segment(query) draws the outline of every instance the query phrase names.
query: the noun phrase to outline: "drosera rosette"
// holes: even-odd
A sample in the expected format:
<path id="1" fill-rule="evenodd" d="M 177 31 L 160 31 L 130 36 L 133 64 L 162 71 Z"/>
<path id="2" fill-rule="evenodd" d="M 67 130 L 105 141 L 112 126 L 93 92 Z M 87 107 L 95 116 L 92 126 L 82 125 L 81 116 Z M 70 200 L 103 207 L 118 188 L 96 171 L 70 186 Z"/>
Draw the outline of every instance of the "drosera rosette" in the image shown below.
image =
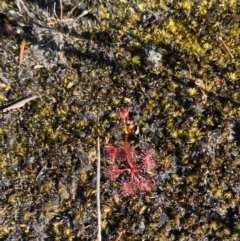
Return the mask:
<path id="1" fill-rule="evenodd" d="M 105 176 L 110 179 L 114 180 L 118 179 L 121 175 L 123 176 L 121 181 L 119 183 L 119 187 L 123 196 L 129 196 L 134 195 L 141 192 L 151 192 L 154 181 L 150 175 L 156 168 L 156 164 L 154 158 L 155 153 L 154 149 L 149 149 L 143 153 L 145 154 L 139 156 L 135 154 L 133 149 L 130 145 L 128 141 L 129 135 L 134 127 L 134 123 L 128 119 L 129 112 L 129 108 L 127 107 L 120 109 L 119 115 L 123 122 L 124 137 L 124 141 L 123 146 L 115 146 L 110 144 L 107 139 L 104 149 L 107 155 L 111 160 L 111 164 L 106 168 L 105 172 Z M 125 163 L 126 164 L 125 168 L 120 167 L 120 163 L 122 167 Z M 125 175 L 121 174 L 128 173 Z"/>

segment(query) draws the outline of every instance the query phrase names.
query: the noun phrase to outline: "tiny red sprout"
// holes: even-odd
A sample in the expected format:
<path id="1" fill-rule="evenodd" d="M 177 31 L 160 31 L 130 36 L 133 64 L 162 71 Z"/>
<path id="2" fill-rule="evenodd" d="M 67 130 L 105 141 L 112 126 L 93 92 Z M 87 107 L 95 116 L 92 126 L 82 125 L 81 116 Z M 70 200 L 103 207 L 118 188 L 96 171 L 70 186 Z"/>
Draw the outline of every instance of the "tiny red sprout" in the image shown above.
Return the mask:
<path id="1" fill-rule="evenodd" d="M 119 114 L 120 118 L 124 120 L 128 117 L 129 112 L 129 108 L 127 107 L 120 109 Z"/>
<path id="2" fill-rule="evenodd" d="M 138 187 L 136 181 L 132 180 L 128 180 L 126 181 L 122 181 L 120 189 L 121 189 L 121 192 L 123 196 L 130 196 L 136 194 L 138 190 Z"/>
<path id="3" fill-rule="evenodd" d="M 142 160 L 142 168 L 148 171 L 151 171 L 155 169 L 156 165 L 156 164 L 153 158 L 154 152 L 154 151 L 155 150 L 151 149 L 147 151 L 146 152 Z"/>
<path id="4" fill-rule="evenodd" d="M 111 159 L 115 160 L 117 156 L 118 148 L 110 144 L 110 145 L 105 146 L 104 150 L 105 150 L 107 154 Z"/>
<path id="5" fill-rule="evenodd" d="M 105 172 L 105 176 L 111 179 L 112 180 L 116 179 L 117 178 L 118 178 L 122 171 L 121 168 L 120 170 L 117 164 L 113 164 L 109 166 Z"/>

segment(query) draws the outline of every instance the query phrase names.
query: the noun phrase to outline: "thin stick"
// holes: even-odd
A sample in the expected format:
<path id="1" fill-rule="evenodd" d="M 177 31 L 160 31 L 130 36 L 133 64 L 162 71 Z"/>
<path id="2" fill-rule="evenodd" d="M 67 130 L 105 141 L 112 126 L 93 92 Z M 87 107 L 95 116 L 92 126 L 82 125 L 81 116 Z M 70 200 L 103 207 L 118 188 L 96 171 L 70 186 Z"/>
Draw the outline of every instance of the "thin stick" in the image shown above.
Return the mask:
<path id="1" fill-rule="evenodd" d="M 97 143 L 97 205 L 98 221 L 98 241 L 99 241 L 103 240 L 101 238 L 101 214 L 100 197 L 100 143 L 99 138 L 98 136 Z"/>
<path id="2" fill-rule="evenodd" d="M 222 43 L 227 52 L 230 56 L 231 58 L 235 58 L 234 57 L 230 50 L 223 39 L 220 37 L 219 38 L 219 39 Z"/>
<path id="3" fill-rule="evenodd" d="M 62 0 L 60 0 L 60 20 L 62 23 L 62 14 L 63 16 L 62 9 Z"/>
<path id="4" fill-rule="evenodd" d="M 31 97 L 29 97 L 18 102 L 10 106 L 3 109 L 2 111 L 5 112 L 9 110 L 19 108 L 23 106 L 28 102 L 38 97 L 39 96 L 35 95 Z"/>
<path id="5" fill-rule="evenodd" d="M 24 51 L 26 43 L 26 39 L 24 38 L 23 37 L 21 44 L 20 49 L 19 64 L 21 65 L 23 61 Z"/>

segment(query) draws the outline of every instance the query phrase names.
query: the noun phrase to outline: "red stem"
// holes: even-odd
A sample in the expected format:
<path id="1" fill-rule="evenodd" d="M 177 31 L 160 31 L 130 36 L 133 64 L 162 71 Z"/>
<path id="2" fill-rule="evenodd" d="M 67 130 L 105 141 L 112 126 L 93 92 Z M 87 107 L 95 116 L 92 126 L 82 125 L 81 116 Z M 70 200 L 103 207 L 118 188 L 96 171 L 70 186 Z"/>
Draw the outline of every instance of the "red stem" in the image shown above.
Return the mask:
<path id="1" fill-rule="evenodd" d="M 129 165 L 131 169 L 131 173 L 134 174 L 136 171 L 136 165 L 132 158 L 132 153 L 131 155 L 130 148 L 128 142 L 128 133 L 125 133 L 124 138 L 124 149 L 126 154 L 126 158 Z"/>
<path id="2" fill-rule="evenodd" d="M 126 120 L 125 119 L 123 120 L 124 126 L 124 149 L 126 154 L 126 158 L 129 166 L 130 166 L 130 171 L 132 179 L 134 175 L 135 177 L 135 174 L 137 170 L 136 164 L 133 160 L 132 158 L 132 154 L 130 150 L 130 147 L 128 142 L 128 138 L 129 134 L 128 129 L 126 124 Z"/>

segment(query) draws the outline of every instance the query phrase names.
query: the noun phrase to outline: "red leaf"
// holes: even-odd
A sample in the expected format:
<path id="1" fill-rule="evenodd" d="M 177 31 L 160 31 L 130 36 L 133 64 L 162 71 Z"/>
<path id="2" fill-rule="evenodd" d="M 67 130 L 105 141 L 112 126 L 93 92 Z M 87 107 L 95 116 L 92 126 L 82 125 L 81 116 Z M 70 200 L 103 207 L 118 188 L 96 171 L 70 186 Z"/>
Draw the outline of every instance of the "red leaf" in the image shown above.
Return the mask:
<path id="1" fill-rule="evenodd" d="M 121 168 L 120 170 L 117 164 L 113 164 L 109 166 L 105 172 L 105 176 L 113 180 L 117 178 L 118 178 L 119 174 L 120 175 L 122 171 Z"/>
<path id="2" fill-rule="evenodd" d="M 142 178 L 139 184 L 139 190 L 143 192 L 147 192 L 151 191 L 153 182 L 152 181 L 150 178 Z"/>
<path id="3" fill-rule="evenodd" d="M 104 150 L 105 150 L 107 154 L 111 159 L 115 160 L 117 156 L 117 152 L 118 148 L 112 145 L 108 145 L 106 146 L 105 146 Z"/>
<path id="4" fill-rule="evenodd" d="M 136 181 L 132 180 L 128 180 L 126 181 L 122 181 L 121 186 L 121 191 L 123 196 L 130 196 L 136 194 L 138 190 L 138 187 Z"/>
<path id="5" fill-rule="evenodd" d="M 154 151 L 155 150 L 151 149 L 147 151 L 144 156 L 142 160 L 142 168 L 148 171 L 151 171 L 155 169 L 156 165 L 156 164 L 153 158 L 154 152 Z"/>

